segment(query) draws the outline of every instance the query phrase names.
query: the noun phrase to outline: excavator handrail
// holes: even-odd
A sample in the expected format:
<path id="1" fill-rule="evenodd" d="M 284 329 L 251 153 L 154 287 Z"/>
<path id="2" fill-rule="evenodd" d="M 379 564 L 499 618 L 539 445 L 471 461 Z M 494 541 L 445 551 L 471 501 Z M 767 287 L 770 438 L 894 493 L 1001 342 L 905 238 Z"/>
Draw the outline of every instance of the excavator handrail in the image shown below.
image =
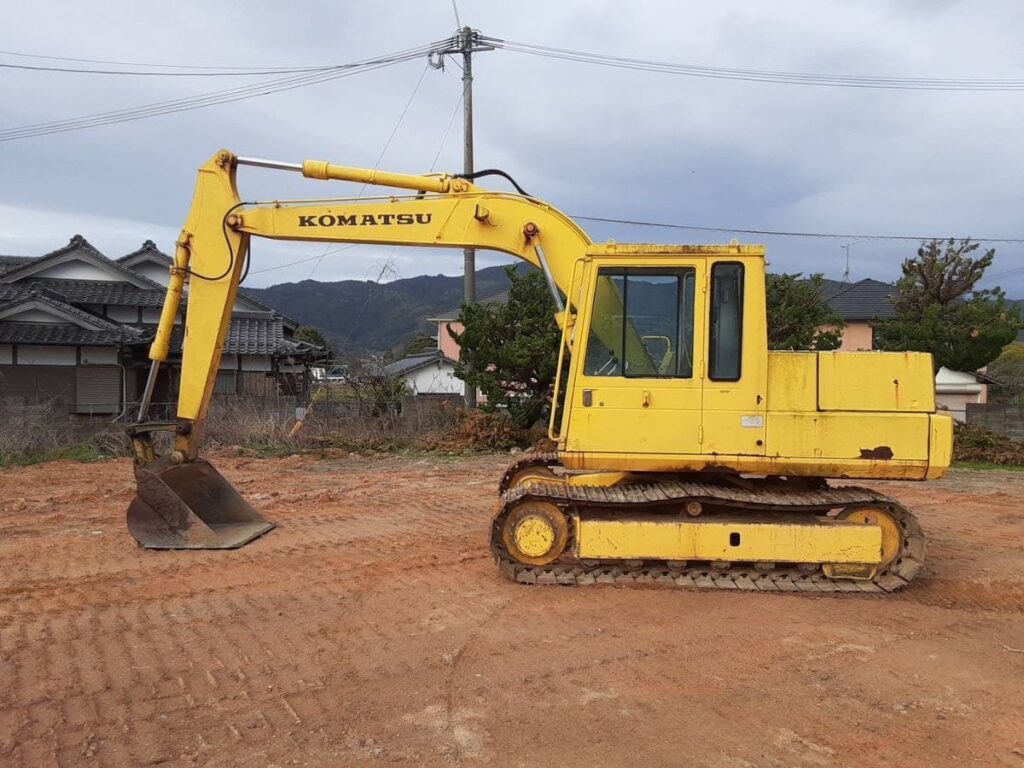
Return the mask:
<path id="1" fill-rule="evenodd" d="M 572 346 L 575 329 L 575 317 L 563 316 L 561 327 L 559 350 L 553 387 L 549 417 L 548 432 L 549 439 L 556 442 L 560 440 L 562 429 L 562 422 L 566 408 L 564 402 L 561 410 L 558 407 L 565 351 Z M 583 259 L 577 259 L 574 263 L 571 275 L 570 285 L 575 285 L 578 267 L 583 263 Z M 573 303 L 571 296 L 566 296 L 567 302 Z M 559 425 L 556 431 L 556 418 Z"/>

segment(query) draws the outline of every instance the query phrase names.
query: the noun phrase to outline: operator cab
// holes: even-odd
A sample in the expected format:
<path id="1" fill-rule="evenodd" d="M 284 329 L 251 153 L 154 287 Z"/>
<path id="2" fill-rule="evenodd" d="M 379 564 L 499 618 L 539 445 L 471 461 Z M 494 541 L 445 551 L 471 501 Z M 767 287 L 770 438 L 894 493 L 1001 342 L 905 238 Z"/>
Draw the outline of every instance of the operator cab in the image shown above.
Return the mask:
<path id="1" fill-rule="evenodd" d="M 621 457 L 629 452 L 663 457 L 667 469 L 675 457 L 703 454 L 703 464 L 712 458 L 706 454 L 765 455 L 765 388 L 766 348 L 763 247 L 735 244 L 726 246 L 607 245 L 591 247 L 580 274 L 575 334 L 583 354 L 574 354 L 568 380 L 576 384 L 567 394 L 563 418 L 565 451 Z"/>

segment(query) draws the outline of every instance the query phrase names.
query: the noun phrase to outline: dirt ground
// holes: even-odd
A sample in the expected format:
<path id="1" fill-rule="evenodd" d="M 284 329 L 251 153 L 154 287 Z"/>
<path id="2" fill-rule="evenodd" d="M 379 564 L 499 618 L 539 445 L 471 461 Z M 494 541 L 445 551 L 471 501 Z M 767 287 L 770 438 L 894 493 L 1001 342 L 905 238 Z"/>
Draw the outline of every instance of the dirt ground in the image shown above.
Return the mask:
<path id="1" fill-rule="evenodd" d="M 956 471 L 937 484 L 875 483 L 916 510 L 931 540 L 927 565 L 907 591 L 889 597 L 724 593 L 604 586 L 581 588 L 520 586 L 501 579 L 487 555 L 486 530 L 497 477 L 507 457 L 215 458 L 216 464 L 279 528 L 240 551 L 151 553 L 135 547 L 122 518 L 134 490 L 128 462 L 56 463 L 0 471 L 0 765 L 263 765 L 764 766 L 917 766 L 974 765 L 1024 766 L 1024 473 Z"/>

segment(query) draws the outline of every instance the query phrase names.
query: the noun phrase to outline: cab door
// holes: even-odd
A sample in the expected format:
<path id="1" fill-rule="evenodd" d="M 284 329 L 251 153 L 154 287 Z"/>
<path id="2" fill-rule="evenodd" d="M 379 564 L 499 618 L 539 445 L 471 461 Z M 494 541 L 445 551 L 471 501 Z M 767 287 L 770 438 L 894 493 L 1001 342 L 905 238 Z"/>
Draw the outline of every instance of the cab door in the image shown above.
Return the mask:
<path id="1" fill-rule="evenodd" d="M 576 344 L 583 342 L 583 360 L 574 362 L 575 376 L 570 395 L 566 448 L 570 451 L 624 454 L 700 454 L 702 400 L 703 330 L 705 264 L 703 258 L 695 260 L 644 260 L 650 266 L 634 267 L 623 261 L 596 262 L 591 265 L 587 294 L 589 298 Z"/>
<path id="2" fill-rule="evenodd" d="M 767 346 L 765 317 L 763 261 L 759 258 L 729 258 L 710 262 L 709 267 L 706 316 L 707 332 L 707 362 L 703 396 L 702 449 L 705 454 L 765 456 L 765 437 Z"/>

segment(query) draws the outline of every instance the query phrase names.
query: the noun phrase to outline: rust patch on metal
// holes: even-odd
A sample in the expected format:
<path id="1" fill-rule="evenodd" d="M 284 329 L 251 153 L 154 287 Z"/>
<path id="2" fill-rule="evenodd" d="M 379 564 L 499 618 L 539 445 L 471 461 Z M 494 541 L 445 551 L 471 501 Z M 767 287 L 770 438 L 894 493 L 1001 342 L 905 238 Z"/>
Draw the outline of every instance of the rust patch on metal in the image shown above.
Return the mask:
<path id="1" fill-rule="evenodd" d="M 878 459 L 885 460 L 892 459 L 894 455 L 892 449 L 888 446 L 879 446 L 872 449 L 868 448 L 864 448 L 860 449 L 860 457 L 863 459 Z"/>

